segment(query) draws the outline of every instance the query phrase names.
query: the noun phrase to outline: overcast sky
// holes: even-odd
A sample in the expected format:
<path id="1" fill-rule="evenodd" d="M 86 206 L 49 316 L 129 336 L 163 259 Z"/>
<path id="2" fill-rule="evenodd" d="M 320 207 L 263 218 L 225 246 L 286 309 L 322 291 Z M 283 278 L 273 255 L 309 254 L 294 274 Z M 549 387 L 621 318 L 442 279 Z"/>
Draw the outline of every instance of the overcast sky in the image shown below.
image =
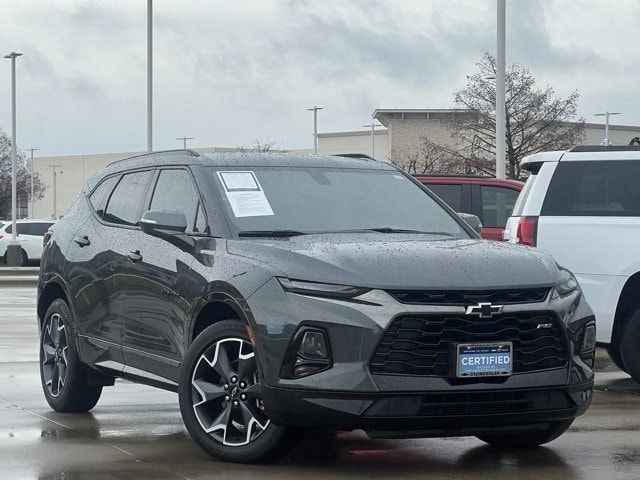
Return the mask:
<path id="1" fill-rule="evenodd" d="M 197 138 L 190 145 L 197 147 L 250 145 L 255 139 L 272 139 L 284 148 L 311 148 L 312 116 L 305 109 L 315 104 L 325 107 L 319 114 L 319 131 L 355 130 L 369 122 L 374 108 L 425 108 L 452 107 L 452 92 L 464 85 L 465 75 L 473 72 L 484 51 L 495 52 L 495 0 L 382 0 L 200 1 L 154 0 L 154 56 L 155 148 L 173 148 L 178 144 L 173 138 L 185 135 Z M 146 148 L 146 1 L 1 0 L 0 9 L 0 44 L 3 55 L 13 50 L 25 53 L 18 61 L 18 147 L 39 147 L 41 155 L 95 153 L 142 150 Z M 561 96 L 577 89 L 581 95 L 578 112 L 589 121 L 598 121 L 592 114 L 606 109 L 623 112 L 614 123 L 640 124 L 640 0 L 507 0 L 507 60 L 531 67 L 540 84 L 551 84 Z M 0 75 L 0 128 L 10 133 L 10 63 L 6 59 Z"/>

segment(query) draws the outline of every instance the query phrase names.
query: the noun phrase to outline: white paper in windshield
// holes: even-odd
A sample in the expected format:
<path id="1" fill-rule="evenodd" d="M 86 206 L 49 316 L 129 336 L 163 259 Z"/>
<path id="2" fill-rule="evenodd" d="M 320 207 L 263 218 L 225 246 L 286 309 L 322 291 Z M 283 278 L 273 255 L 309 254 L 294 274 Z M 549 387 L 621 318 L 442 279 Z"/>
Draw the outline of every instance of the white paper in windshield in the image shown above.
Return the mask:
<path id="1" fill-rule="evenodd" d="M 274 214 L 269 202 L 266 197 L 253 171 L 226 171 L 224 172 L 217 172 L 224 189 L 225 194 L 236 217 L 268 216 Z"/>

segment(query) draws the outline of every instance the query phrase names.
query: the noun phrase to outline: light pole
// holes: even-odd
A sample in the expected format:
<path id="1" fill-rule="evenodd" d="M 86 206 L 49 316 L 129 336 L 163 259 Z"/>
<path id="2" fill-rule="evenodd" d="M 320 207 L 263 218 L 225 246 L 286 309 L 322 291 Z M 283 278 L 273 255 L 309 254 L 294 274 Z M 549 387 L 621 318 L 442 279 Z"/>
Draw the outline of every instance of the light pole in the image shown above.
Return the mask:
<path id="1" fill-rule="evenodd" d="M 53 219 L 57 219 L 57 173 L 56 168 L 60 166 L 61 165 L 51 164 L 53 165 L 48 165 L 53 168 L 52 169 L 53 181 L 52 179 L 53 195 Z"/>
<path id="2" fill-rule="evenodd" d="M 506 119 L 506 105 L 505 94 L 506 88 L 505 84 L 506 70 L 506 0 L 497 0 L 497 45 L 496 68 L 496 178 L 504 180 L 505 176 Z"/>
<path id="3" fill-rule="evenodd" d="M 187 140 L 190 140 L 195 138 L 193 137 L 189 137 L 183 136 L 185 137 L 179 137 L 175 139 L 177 140 L 181 140 L 183 143 L 183 149 L 185 149 L 186 151 L 187 145 Z"/>
<path id="4" fill-rule="evenodd" d="M 27 149 L 30 153 L 30 172 L 31 178 L 30 185 L 31 183 L 30 194 L 30 198 L 31 210 L 30 217 L 33 218 L 34 216 L 34 199 L 33 201 L 34 193 L 34 152 L 40 149 L 32 147 Z"/>
<path id="5" fill-rule="evenodd" d="M 618 115 L 622 113 L 620 112 L 612 112 L 606 111 L 603 113 L 597 113 L 593 115 L 596 116 L 604 116 L 605 118 L 605 137 L 603 141 L 600 143 L 604 146 L 610 146 L 611 144 L 609 137 L 609 117 L 613 115 Z"/>
<path id="6" fill-rule="evenodd" d="M 153 92 L 152 88 L 153 72 L 153 46 L 152 15 L 153 11 L 152 4 L 152 0 L 147 0 L 147 152 L 153 152 L 153 119 L 152 110 Z"/>
<path id="7" fill-rule="evenodd" d="M 15 64 L 16 58 L 22 55 L 22 53 L 12 52 L 3 58 L 11 59 L 11 93 L 12 97 L 11 101 L 12 115 L 12 148 L 11 152 L 12 164 L 11 182 L 12 188 L 12 205 L 11 209 L 12 215 L 12 239 L 7 248 L 7 263 L 11 266 L 17 266 L 20 262 L 21 247 L 17 239 L 17 232 L 16 221 L 17 213 L 16 209 L 17 205 L 17 180 L 16 149 L 16 75 Z"/>
<path id="8" fill-rule="evenodd" d="M 318 149 L 317 118 L 317 111 L 323 109 L 323 107 L 319 107 L 314 105 L 312 108 L 308 108 L 307 111 L 313 111 L 314 125 L 314 153 L 316 154 L 318 153 Z"/>
<path id="9" fill-rule="evenodd" d="M 375 128 L 383 126 L 379 124 L 375 124 L 372 120 L 372 123 L 367 125 L 363 125 L 363 127 L 366 127 L 371 129 L 371 157 L 375 158 Z"/>

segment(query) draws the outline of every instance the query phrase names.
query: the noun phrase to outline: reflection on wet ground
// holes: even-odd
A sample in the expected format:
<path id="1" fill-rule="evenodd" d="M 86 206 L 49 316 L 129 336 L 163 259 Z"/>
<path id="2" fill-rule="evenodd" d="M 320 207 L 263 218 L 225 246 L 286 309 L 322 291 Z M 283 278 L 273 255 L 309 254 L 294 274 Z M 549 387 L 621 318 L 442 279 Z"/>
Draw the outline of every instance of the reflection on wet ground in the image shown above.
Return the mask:
<path id="1" fill-rule="evenodd" d="M 37 330 L 35 326 L 33 303 L 36 294 L 31 290 L 10 290 L 0 290 L 0 453 L 0 479 L 203 479 L 327 479 L 331 478 L 402 479 L 496 479 L 540 480 L 631 479 L 640 478 L 640 388 L 601 357 L 597 390 L 591 410 L 576 421 L 568 433 L 546 447 L 526 451 L 492 448 L 473 438 L 455 438 L 390 441 L 369 439 L 361 432 L 339 433 L 313 430 L 293 453 L 274 464 L 257 466 L 223 464 L 211 460 L 192 442 L 182 424 L 175 394 L 119 380 L 115 387 L 106 390 L 96 408 L 90 414 L 57 414 L 48 408 L 41 393 L 36 361 Z"/>

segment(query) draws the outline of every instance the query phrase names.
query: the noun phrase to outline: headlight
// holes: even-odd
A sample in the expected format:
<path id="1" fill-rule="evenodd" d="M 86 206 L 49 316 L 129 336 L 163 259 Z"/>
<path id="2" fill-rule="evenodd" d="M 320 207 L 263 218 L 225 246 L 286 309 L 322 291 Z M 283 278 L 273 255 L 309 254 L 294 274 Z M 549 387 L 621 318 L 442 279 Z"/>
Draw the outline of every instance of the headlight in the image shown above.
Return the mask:
<path id="1" fill-rule="evenodd" d="M 563 297 L 581 289 L 576 279 L 572 273 L 565 269 L 561 269 L 564 273 L 567 278 L 560 284 L 555 287 L 552 295 L 552 299 Z"/>
<path id="2" fill-rule="evenodd" d="M 324 297 L 349 299 L 364 294 L 371 289 L 365 288 L 341 285 L 310 282 L 296 280 L 292 280 L 285 278 L 278 278 L 278 279 L 284 290 L 305 295 L 318 296 Z"/>

